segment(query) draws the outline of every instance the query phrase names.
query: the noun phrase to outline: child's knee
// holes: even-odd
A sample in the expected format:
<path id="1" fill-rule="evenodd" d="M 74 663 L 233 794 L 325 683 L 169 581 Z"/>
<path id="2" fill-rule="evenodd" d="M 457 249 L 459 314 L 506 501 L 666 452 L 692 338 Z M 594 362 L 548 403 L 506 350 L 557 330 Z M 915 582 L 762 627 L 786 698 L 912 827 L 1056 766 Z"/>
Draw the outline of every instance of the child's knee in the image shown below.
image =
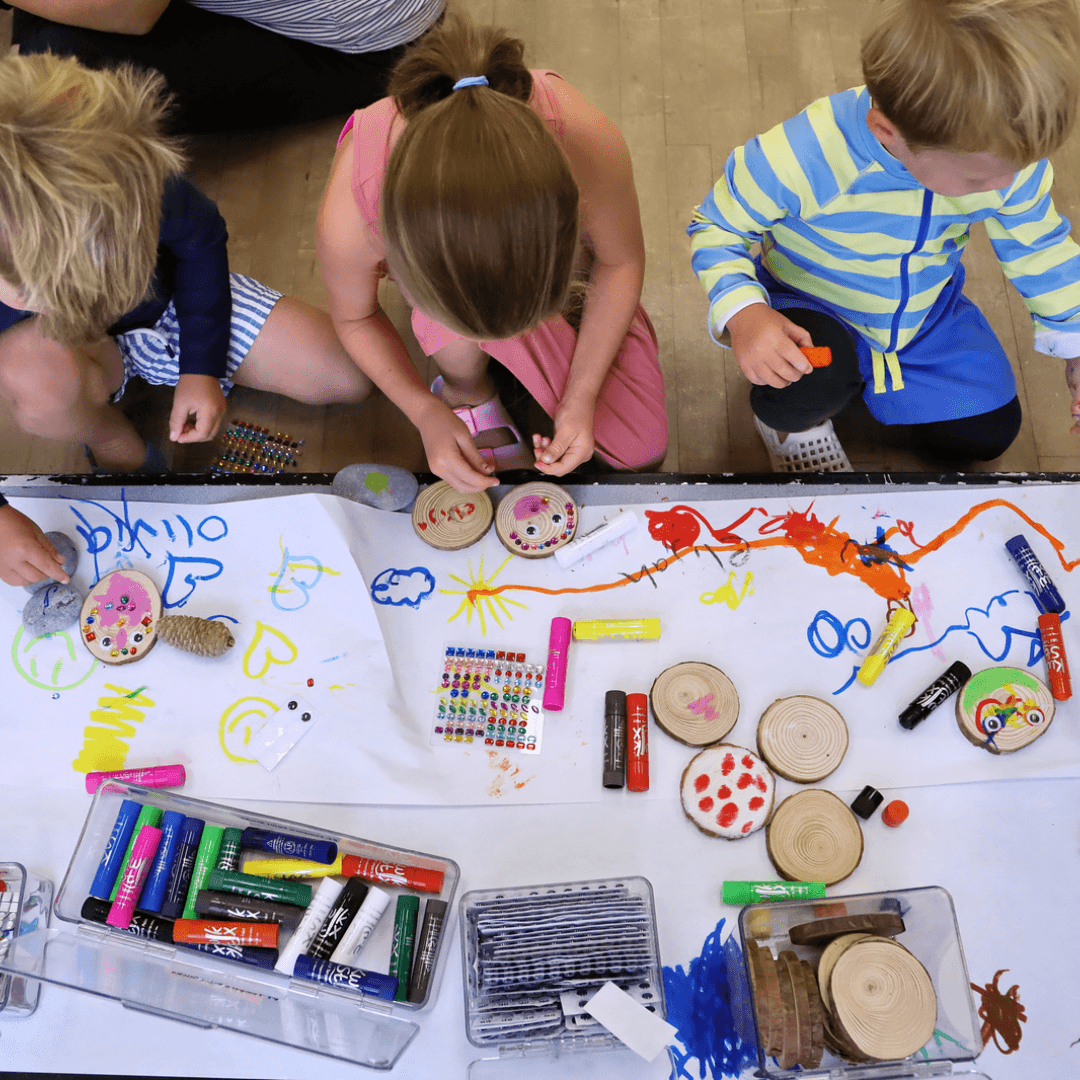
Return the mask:
<path id="1" fill-rule="evenodd" d="M 32 320 L 18 324 L 0 335 L 0 385 L 14 408 L 15 417 L 20 426 L 36 417 L 64 411 L 75 407 L 91 390 L 88 379 L 90 362 L 75 349 L 43 338 Z"/>

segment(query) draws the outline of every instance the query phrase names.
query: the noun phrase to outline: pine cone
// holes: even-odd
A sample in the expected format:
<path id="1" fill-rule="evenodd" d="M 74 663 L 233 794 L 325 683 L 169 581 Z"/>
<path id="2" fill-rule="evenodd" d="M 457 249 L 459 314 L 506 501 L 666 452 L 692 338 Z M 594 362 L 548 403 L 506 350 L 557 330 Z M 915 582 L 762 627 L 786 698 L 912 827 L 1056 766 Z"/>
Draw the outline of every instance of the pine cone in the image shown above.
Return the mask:
<path id="1" fill-rule="evenodd" d="M 158 623 L 158 636 L 166 643 L 180 649 L 200 656 L 209 657 L 220 656 L 236 643 L 226 623 L 189 616 L 175 615 L 161 617 Z"/>

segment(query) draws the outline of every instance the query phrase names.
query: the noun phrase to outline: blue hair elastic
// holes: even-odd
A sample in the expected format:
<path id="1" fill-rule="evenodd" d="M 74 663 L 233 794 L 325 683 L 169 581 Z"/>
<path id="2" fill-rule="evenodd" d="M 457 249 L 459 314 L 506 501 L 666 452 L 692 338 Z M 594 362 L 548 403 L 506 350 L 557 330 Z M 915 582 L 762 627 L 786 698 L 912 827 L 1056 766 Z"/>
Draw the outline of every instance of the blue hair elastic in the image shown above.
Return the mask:
<path id="1" fill-rule="evenodd" d="M 489 86 L 488 79 L 484 76 L 475 76 L 473 77 L 466 77 L 459 80 L 453 85 L 453 90 L 456 91 L 463 88 L 475 86 Z"/>

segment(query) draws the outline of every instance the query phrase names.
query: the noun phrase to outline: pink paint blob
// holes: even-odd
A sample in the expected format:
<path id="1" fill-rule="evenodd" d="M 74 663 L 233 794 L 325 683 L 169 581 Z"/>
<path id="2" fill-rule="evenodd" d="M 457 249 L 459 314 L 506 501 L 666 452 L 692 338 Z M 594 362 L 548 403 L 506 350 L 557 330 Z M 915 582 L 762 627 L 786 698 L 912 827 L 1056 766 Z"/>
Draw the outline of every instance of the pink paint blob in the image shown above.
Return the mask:
<path id="1" fill-rule="evenodd" d="M 115 628 L 116 647 L 122 649 L 127 645 L 128 628 L 135 629 L 144 617 L 152 612 L 151 599 L 143 585 L 119 573 L 113 573 L 107 580 L 107 587 L 104 593 L 95 593 L 93 599 L 98 611 L 96 618 L 103 628 Z"/>
<path id="2" fill-rule="evenodd" d="M 911 599 L 912 611 L 925 628 L 928 636 L 932 641 L 934 637 L 930 621 L 934 608 L 928 588 L 925 583 L 921 583 L 911 591 Z M 932 655 L 937 659 L 943 661 L 947 659 L 944 649 L 939 645 L 935 645 L 931 650 Z"/>
<path id="3" fill-rule="evenodd" d="M 545 510 L 545 505 L 541 497 L 537 495 L 527 495 L 517 500 L 511 509 L 516 520 L 521 521 L 541 513 Z"/>

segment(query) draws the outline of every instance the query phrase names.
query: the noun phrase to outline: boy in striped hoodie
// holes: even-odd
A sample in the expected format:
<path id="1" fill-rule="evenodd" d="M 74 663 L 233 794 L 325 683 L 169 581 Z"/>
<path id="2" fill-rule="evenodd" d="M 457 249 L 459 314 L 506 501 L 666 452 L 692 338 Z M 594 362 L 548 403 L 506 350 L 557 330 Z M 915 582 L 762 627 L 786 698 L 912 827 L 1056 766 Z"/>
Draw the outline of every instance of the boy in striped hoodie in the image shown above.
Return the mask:
<path id="1" fill-rule="evenodd" d="M 877 421 L 910 426 L 913 444 L 937 462 L 954 466 L 1001 456 L 1019 432 L 1021 411 L 1010 361 L 982 313 L 963 294 L 964 268 L 960 260 L 974 222 L 983 222 L 999 260 L 1033 316 L 1036 350 L 1065 360 L 1075 433 L 1080 427 L 1080 250 L 1051 201 L 1052 168 L 1045 157 L 1063 144 L 1073 123 L 1080 91 L 1080 21 L 1073 0 L 883 0 L 861 50 L 866 85 L 818 100 L 798 115 L 735 150 L 689 226 L 695 271 L 710 298 L 710 333 L 729 336 L 736 361 L 750 382 L 755 421 L 777 471 L 850 470 L 830 420 L 861 392 Z M 799 349 L 812 344 L 831 348 L 832 364 L 814 369 Z M 750 257 L 752 243 L 761 242 L 761 255 Z"/>

